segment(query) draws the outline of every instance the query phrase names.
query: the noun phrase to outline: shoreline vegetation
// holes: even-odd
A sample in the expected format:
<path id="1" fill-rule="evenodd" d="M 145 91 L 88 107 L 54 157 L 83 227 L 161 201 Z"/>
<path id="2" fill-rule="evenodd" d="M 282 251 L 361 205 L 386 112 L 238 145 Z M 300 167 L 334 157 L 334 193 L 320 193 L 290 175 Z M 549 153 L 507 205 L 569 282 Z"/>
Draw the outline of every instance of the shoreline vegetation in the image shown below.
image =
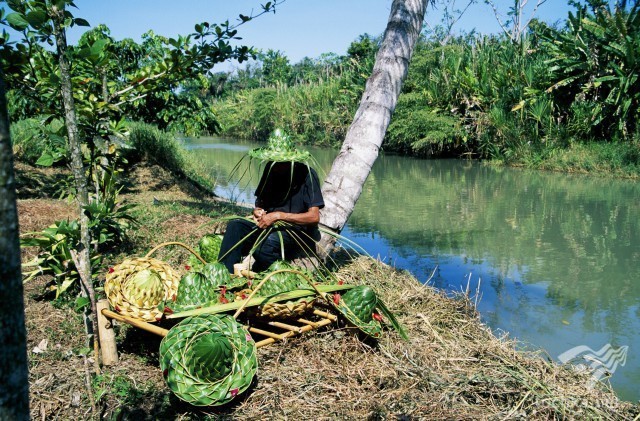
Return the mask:
<path id="1" fill-rule="evenodd" d="M 33 418 L 90 418 L 92 404 L 105 419 L 214 419 L 227 417 L 248 419 L 277 418 L 363 419 L 408 418 L 425 419 L 638 419 L 640 406 L 619 400 L 606 383 L 589 389 L 590 374 L 558 365 L 542 353 L 525 352 L 514 338 L 496 336 L 481 322 L 469 295 L 449 297 L 427 285 L 422 285 L 411 275 L 362 256 L 342 266 L 337 274 L 348 283 L 367 284 L 375 288 L 409 333 L 410 342 L 401 341 L 393 331 L 386 331 L 378 342 L 363 341 L 348 326 L 336 326 L 260 349 L 257 382 L 239 399 L 221 408 L 197 408 L 185 404 L 172 395 L 164 383 L 157 360 L 160 338 L 124 325 L 117 326 L 117 342 L 121 361 L 116 367 L 103 367 L 101 375 L 88 376 L 92 355 L 87 353 L 81 314 L 75 308 L 74 293 L 51 299 L 52 276 L 39 276 L 25 284 L 26 316 L 29 355 L 31 414 Z M 104 253 L 103 269 L 97 270 L 97 285 L 103 285 L 105 270 L 129 256 L 142 256 L 155 245 L 168 241 L 181 241 L 193 247 L 209 228 L 206 224 L 225 215 L 241 213 L 241 209 L 204 193 L 184 176 L 193 170 L 160 167 L 168 161 L 157 153 L 151 162 L 141 151 L 122 180 L 121 203 L 135 205 L 132 211 L 139 224 L 122 245 Z M 56 198 L 46 188 L 67 177 L 66 169 L 33 167 L 19 161 L 16 165 L 21 233 L 42 230 L 56 220 L 74 218 L 74 205 Z M 186 251 L 164 247 L 157 257 L 181 269 L 187 260 Z M 150 151 L 172 150 L 172 146 L 153 147 L 154 142 L 173 138 L 158 137 L 146 144 Z M 32 248 L 23 248 L 23 261 L 29 261 L 37 251 Z"/>
<path id="2" fill-rule="evenodd" d="M 585 173 L 635 179 L 640 176 L 640 128 L 638 124 L 640 99 L 640 80 L 637 76 L 637 50 L 640 39 L 640 7 L 588 0 L 571 11 L 563 22 L 552 25 L 534 19 L 517 40 L 503 34 L 486 36 L 473 32 L 451 37 L 436 30 L 423 33 L 414 50 L 406 80 L 381 148 L 387 152 L 421 158 L 451 157 L 480 159 L 491 164 L 575 173 Z M 270 50 L 262 54 L 258 62 L 230 75 L 218 73 L 209 82 L 218 87 L 216 93 L 197 96 L 210 103 L 219 124 L 219 135 L 262 142 L 277 127 L 284 128 L 299 142 L 317 146 L 339 147 L 351 123 L 373 65 L 380 38 L 364 34 L 351 44 L 345 56 L 328 54 L 316 59 L 306 58 L 292 65 L 282 52 Z"/>

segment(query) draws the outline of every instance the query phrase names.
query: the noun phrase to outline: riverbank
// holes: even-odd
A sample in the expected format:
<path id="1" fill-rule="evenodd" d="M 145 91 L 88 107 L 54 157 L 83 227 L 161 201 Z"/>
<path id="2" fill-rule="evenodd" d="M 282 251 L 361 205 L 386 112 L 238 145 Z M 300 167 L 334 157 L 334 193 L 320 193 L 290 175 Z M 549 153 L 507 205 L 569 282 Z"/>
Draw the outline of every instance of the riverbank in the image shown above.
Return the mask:
<path id="1" fill-rule="evenodd" d="M 340 269 L 340 275 L 346 282 L 367 283 L 376 289 L 409 332 L 410 342 L 403 342 L 392 332 L 387 332 L 378 343 L 364 342 L 346 327 L 333 328 L 260 349 L 257 382 L 244 396 L 225 407 L 200 409 L 182 403 L 170 393 L 163 380 L 158 364 L 158 338 L 124 326 L 118 328 L 119 365 L 87 380 L 85 358 L 82 354 L 84 335 L 79 313 L 74 312 L 72 299 L 52 301 L 46 297 L 47 278 L 41 277 L 25 285 L 32 418 L 89 418 L 93 401 L 97 412 L 106 418 L 133 419 L 203 419 L 221 416 L 248 419 L 272 418 L 373 419 L 405 417 L 421 419 L 525 418 L 530 419 L 569 418 L 635 419 L 640 413 L 640 406 L 620 401 L 607 387 L 587 388 L 591 376 L 552 364 L 544 356 L 516 351 L 518 343 L 506 337 L 498 338 L 480 322 L 469 297 L 449 298 L 431 287 L 421 285 L 411 275 L 362 257 Z M 160 167 L 143 163 L 136 166 L 130 173 L 123 201 L 138 204 L 136 215 L 141 222 L 124 251 L 107 257 L 109 265 L 117 263 L 125 256 L 141 256 L 160 242 L 177 240 L 193 246 L 207 229 L 202 225 L 222 215 L 237 212 L 232 206 L 207 196 L 189 183 L 177 179 Z M 42 229 L 55 220 L 73 215 L 73 206 L 51 198 L 41 189 L 26 187 L 35 170 L 28 167 L 18 167 L 21 232 Z M 186 254 L 181 250 L 165 248 L 157 256 L 177 267 L 186 260 Z M 38 173 L 39 184 L 46 185 L 60 175 L 47 170 Z M 25 258 L 33 251 L 25 250 Z"/>

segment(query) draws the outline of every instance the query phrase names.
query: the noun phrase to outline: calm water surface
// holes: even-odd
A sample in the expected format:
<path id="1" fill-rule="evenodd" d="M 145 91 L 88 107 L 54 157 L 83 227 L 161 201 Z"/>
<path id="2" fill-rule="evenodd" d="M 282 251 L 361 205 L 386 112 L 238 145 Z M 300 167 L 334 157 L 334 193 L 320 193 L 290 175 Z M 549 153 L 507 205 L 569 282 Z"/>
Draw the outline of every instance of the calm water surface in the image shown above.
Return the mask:
<path id="1" fill-rule="evenodd" d="M 544 349 L 555 361 L 563 353 L 579 346 L 589 347 L 574 350 L 576 356 L 627 347 L 626 360 L 620 355 L 604 354 L 613 368 L 611 383 L 621 399 L 640 401 L 640 186 L 634 182 L 486 167 L 474 163 L 444 160 L 430 161 L 382 155 L 374 166 L 344 234 L 365 248 L 370 254 L 411 272 L 424 283 L 435 270 L 430 284 L 448 291 L 479 290 L 481 297 L 477 305 L 484 321 L 495 330 L 508 332 L 532 349 Z M 229 172 L 247 150 L 257 144 L 209 138 L 189 140 L 188 145 L 210 164 L 218 185 L 216 192 L 222 196 L 251 203 L 258 176 L 255 171 L 241 180 L 228 180 Z M 311 149 L 325 176 L 337 151 Z"/>

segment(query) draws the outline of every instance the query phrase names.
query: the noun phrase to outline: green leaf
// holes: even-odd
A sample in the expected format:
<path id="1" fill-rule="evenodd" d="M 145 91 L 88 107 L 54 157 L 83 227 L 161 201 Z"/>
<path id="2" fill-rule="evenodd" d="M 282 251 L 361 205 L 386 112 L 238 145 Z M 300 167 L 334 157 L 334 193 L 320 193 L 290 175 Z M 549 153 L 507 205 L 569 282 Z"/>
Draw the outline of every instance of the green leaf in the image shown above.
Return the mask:
<path id="1" fill-rule="evenodd" d="M 23 14 L 15 12 L 7 15 L 6 18 L 7 21 L 12 28 L 20 31 L 26 29 L 29 25 L 29 23 Z"/>
<path id="2" fill-rule="evenodd" d="M 41 166 L 48 167 L 52 166 L 54 162 L 54 158 L 52 154 L 46 151 L 42 153 L 42 154 L 38 159 L 35 164 Z"/>
<path id="3" fill-rule="evenodd" d="M 56 298 L 57 298 L 62 294 L 74 283 L 75 279 L 75 277 L 67 277 L 59 287 L 57 287 L 56 292 Z"/>
<path id="4" fill-rule="evenodd" d="M 84 19 L 80 18 L 74 18 L 74 21 L 75 25 L 82 26 L 84 26 L 89 27 L 90 25 L 88 21 Z"/>
<path id="5" fill-rule="evenodd" d="M 90 303 L 90 301 L 88 297 L 78 296 L 75 301 L 75 310 L 78 311 L 85 307 L 86 306 Z"/>
<path id="6" fill-rule="evenodd" d="M 37 29 L 45 23 L 48 19 L 46 12 L 42 10 L 34 10 L 26 14 L 26 19 L 31 26 Z"/>
<path id="7" fill-rule="evenodd" d="M 100 39 L 99 38 L 96 42 L 95 41 L 91 47 L 91 55 L 96 55 L 96 56 L 100 55 L 103 51 L 105 46 L 108 42 L 108 39 L 104 38 Z"/>

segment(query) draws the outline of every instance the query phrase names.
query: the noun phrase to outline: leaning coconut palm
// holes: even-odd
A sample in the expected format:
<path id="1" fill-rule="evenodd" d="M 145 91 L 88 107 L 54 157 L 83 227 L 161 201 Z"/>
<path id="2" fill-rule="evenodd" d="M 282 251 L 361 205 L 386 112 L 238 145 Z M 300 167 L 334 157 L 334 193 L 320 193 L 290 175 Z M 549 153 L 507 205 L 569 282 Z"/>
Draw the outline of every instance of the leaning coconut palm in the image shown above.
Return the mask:
<path id="1" fill-rule="evenodd" d="M 104 290 L 111 307 L 121 314 L 146 321 L 158 321 L 162 316 L 162 311 L 157 308 L 163 301 L 172 298 L 177 291 L 180 279 L 179 275 L 166 263 L 150 257 L 127 259 L 110 269 L 106 275 Z"/>
<path id="2" fill-rule="evenodd" d="M 334 161 L 323 185 L 323 196 L 326 204 L 321 213 L 321 224 L 340 234 L 354 208 L 373 164 L 377 158 L 380 148 L 407 74 L 413 50 L 422 30 L 425 11 L 429 0 L 393 0 L 388 22 L 372 73 L 368 80 L 357 111 L 347 133 L 339 154 Z M 332 251 L 334 242 L 333 236 L 324 234 L 320 241 L 323 245 L 321 251 Z"/>
<path id="3" fill-rule="evenodd" d="M 333 303 L 335 308 L 346 317 L 347 320 L 367 335 L 376 338 L 380 337 L 382 331 L 382 327 L 381 323 L 383 314 L 389 320 L 396 331 L 400 334 L 403 339 L 407 340 L 408 336 L 393 314 L 377 296 L 374 290 L 367 286 L 359 286 L 350 290 L 341 296 L 336 293 L 333 297 Z"/>
<path id="4" fill-rule="evenodd" d="M 249 387 L 257 371 L 256 345 L 248 331 L 233 318 L 227 315 L 203 315 L 187 318 L 172 328 L 160 344 L 160 365 L 169 388 L 181 399 L 195 406 L 215 406 L 224 404 L 230 401 Z"/>

